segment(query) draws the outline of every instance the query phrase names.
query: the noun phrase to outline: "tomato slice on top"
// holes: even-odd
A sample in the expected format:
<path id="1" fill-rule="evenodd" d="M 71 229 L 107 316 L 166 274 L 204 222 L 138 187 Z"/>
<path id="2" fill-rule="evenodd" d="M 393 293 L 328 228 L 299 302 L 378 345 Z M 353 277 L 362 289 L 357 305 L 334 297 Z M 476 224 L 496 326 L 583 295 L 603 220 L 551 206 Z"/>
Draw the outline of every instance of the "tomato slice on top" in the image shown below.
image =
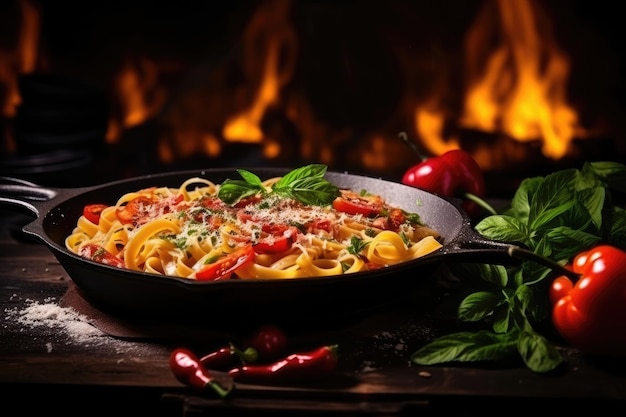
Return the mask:
<path id="1" fill-rule="evenodd" d="M 119 220 L 123 224 L 129 224 L 137 221 L 146 215 L 149 206 L 153 205 L 153 200 L 145 196 L 139 196 L 129 201 L 123 206 L 118 207 L 116 210 L 116 214 Z"/>
<path id="2" fill-rule="evenodd" d="M 234 252 L 220 258 L 215 262 L 207 265 L 200 270 L 196 272 L 196 279 L 199 280 L 209 281 L 224 280 L 230 279 L 233 272 L 245 265 L 253 261 L 254 257 L 254 252 L 249 244 Z"/>
<path id="3" fill-rule="evenodd" d="M 341 190 L 341 196 L 337 197 L 333 202 L 333 208 L 339 211 L 354 215 L 360 214 L 369 217 L 374 217 L 382 213 L 383 209 L 383 202 L 379 196 L 362 195 L 348 190 Z"/>
<path id="4" fill-rule="evenodd" d="M 252 247 L 256 253 L 266 254 L 283 252 L 290 249 L 299 232 L 297 228 L 293 226 L 283 225 L 274 225 L 270 226 L 263 226 L 263 231 L 270 234 L 269 236 L 261 240 Z"/>

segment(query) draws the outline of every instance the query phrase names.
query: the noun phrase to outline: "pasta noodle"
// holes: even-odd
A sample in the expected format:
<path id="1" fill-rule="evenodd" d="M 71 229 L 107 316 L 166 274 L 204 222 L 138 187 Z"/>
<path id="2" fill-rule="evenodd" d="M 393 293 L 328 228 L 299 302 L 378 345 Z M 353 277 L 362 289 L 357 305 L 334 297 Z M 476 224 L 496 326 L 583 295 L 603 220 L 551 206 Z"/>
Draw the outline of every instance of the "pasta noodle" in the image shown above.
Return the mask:
<path id="1" fill-rule="evenodd" d="M 240 170 L 245 181 L 229 181 L 219 184 L 197 177 L 189 178 L 178 187 L 152 187 L 123 194 L 113 206 L 103 206 L 98 219 L 81 215 L 73 231 L 66 239 L 66 247 L 75 253 L 95 261 L 131 270 L 194 280 L 255 279 L 286 279 L 342 275 L 385 267 L 421 257 L 440 248 L 439 233 L 420 223 L 418 215 L 388 205 L 381 196 L 339 189 L 322 179 L 319 166 L 308 166 L 317 169 L 310 178 L 304 178 L 301 170 L 296 172 L 301 177 L 285 176 L 261 180 L 246 171 Z M 308 184 L 310 189 L 298 196 L 302 184 Z M 310 199 L 323 198 L 320 202 L 311 203 Z"/>

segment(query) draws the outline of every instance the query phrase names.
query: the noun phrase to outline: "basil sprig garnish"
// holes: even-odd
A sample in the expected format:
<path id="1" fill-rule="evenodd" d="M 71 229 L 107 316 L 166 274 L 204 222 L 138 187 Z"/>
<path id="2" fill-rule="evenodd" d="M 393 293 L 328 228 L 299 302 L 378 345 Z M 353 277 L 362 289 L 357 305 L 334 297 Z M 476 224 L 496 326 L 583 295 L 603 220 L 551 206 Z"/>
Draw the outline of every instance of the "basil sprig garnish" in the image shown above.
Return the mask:
<path id="1" fill-rule="evenodd" d="M 320 164 L 311 164 L 290 171 L 271 187 L 272 191 L 280 196 L 295 199 L 306 205 L 312 205 L 321 206 L 330 204 L 340 193 L 338 187 L 323 178 L 327 171 L 327 166 Z M 243 169 L 236 170 L 244 180 L 235 180 L 227 179 L 220 186 L 218 197 L 227 204 L 234 204 L 244 198 L 258 194 L 268 194 L 260 178 L 251 172 Z"/>

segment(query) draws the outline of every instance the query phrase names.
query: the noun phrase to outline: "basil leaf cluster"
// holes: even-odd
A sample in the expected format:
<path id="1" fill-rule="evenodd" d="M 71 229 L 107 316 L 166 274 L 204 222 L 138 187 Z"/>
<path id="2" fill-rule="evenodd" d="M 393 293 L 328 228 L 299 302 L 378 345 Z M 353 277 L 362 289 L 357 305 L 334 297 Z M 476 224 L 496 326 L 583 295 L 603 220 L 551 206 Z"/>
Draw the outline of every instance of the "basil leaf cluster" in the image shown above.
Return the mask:
<path id="1" fill-rule="evenodd" d="M 327 171 L 327 166 L 320 164 L 312 164 L 289 171 L 278 181 L 272 185 L 271 191 L 283 197 L 295 199 L 306 205 L 324 206 L 332 203 L 334 199 L 340 195 L 338 187 L 323 178 Z M 236 169 L 243 179 L 239 180 L 226 179 L 220 186 L 218 193 L 218 197 L 227 204 L 235 204 L 242 199 L 259 194 L 264 195 L 268 193 L 261 180 L 255 173 L 242 169 Z"/>
<path id="2" fill-rule="evenodd" d="M 445 335 L 420 348 L 411 357 L 412 362 L 424 365 L 451 362 L 499 361 L 505 359 L 520 359 L 532 372 L 543 373 L 556 369 L 564 360 L 547 333 L 545 321 L 550 318 L 550 307 L 547 288 L 551 270 L 545 266 L 526 260 L 519 265 L 507 267 L 500 265 L 462 263 L 450 265 L 451 271 L 470 292 L 458 305 L 457 318 L 462 322 L 470 322 L 483 326 L 477 331 L 466 331 Z M 526 178 L 520 184 L 509 206 L 499 214 L 489 215 L 473 227 L 486 238 L 518 244 L 527 248 L 537 254 L 563 265 L 575 255 L 600 243 L 606 243 L 626 250 L 626 210 L 615 202 L 616 197 L 626 193 L 626 165 L 616 162 L 585 162 L 581 169 L 564 169 L 545 176 Z"/>

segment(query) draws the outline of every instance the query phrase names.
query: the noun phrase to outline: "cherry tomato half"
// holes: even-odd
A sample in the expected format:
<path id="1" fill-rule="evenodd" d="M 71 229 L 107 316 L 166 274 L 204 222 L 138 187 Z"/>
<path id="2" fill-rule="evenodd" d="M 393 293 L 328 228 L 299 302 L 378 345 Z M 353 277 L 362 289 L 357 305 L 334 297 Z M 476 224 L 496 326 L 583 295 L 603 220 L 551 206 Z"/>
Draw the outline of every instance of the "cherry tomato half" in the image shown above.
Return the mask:
<path id="1" fill-rule="evenodd" d="M 83 215 L 86 219 L 95 224 L 99 224 L 100 216 L 102 211 L 109 206 L 102 204 L 88 204 L 83 209 Z"/>
<path id="2" fill-rule="evenodd" d="M 247 245 L 242 248 L 219 259 L 215 262 L 207 265 L 196 273 L 196 278 L 199 280 L 225 280 L 229 279 L 233 272 L 245 265 L 253 261 L 254 257 L 254 252 L 251 245 Z"/>
<path id="3" fill-rule="evenodd" d="M 360 195 L 351 191 L 341 190 L 341 196 L 336 198 L 333 202 L 333 208 L 339 211 L 354 215 L 361 214 L 367 217 L 374 217 L 381 214 L 383 206 L 382 200 L 377 196 Z"/>

